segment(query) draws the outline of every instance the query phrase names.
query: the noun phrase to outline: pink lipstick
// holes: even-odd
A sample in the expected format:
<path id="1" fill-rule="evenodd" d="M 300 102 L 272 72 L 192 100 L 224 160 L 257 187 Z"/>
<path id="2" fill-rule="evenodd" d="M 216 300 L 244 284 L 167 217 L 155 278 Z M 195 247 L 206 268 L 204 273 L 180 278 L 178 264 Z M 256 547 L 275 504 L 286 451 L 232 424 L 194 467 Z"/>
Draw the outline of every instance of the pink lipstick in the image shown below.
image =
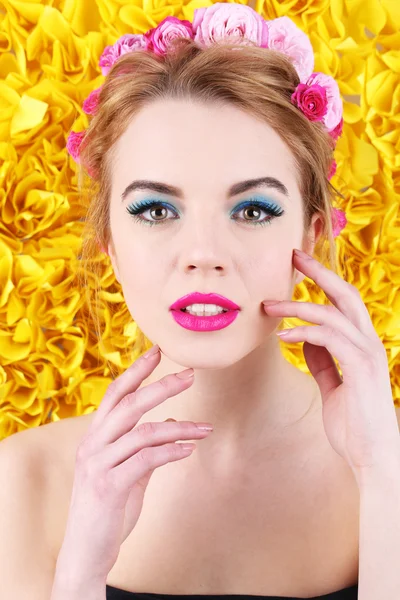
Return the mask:
<path id="1" fill-rule="evenodd" d="M 215 293 L 205 294 L 197 292 L 186 295 L 179 299 L 170 306 L 171 313 L 176 322 L 184 328 L 195 331 L 212 331 L 224 328 L 231 324 L 238 316 L 240 308 L 237 304 L 225 297 Z M 224 309 L 224 311 L 218 314 L 199 316 L 191 314 L 185 310 L 188 306 L 194 304 L 214 304 Z"/>

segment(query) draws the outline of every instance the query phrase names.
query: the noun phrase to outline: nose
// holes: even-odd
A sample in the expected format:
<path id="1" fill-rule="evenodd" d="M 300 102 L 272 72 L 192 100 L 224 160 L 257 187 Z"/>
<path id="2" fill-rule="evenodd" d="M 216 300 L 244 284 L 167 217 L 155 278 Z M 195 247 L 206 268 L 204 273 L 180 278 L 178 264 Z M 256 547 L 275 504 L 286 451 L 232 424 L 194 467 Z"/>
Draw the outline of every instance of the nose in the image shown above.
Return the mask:
<path id="1" fill-rule="evenodd" d="M 197 270 L 199 275 L 207 276 L 216 275 L 222 276 L 229 270 L 232 259 L 232 245 L 238 242 L 232 237 L 229 229 L 225 230 L 225 218 L 221 217 L 219 209 L 214 205 L 206 203 L 195 207 L 186 218 L 185 225 L 177 233 L 175 250 L 179 256 L 180 271 L 188 274 Z"/>
<path id="2" fill-rule="evenodd" d="M 200 218 L 196 218 L 196 226 L 189 231 L 189 227 L 185 234 L 185 239 L 179 249 L 181 254 L 181 268 L 187 272 L 191 272 L 196 270 L 206 272 L 216 272 L 222 275 L 226 270 L 229 263 L 229 251 L 226 241 L 219 228 L 210 226 L 210 219 Z"/>
<path id="3" fill-rule="evenodd" d="M 210 249 L 211 247 L 200 248 L 198 245 L 195 249 L 193 246 L 186 256 L 183 256 L 181 260 L 181 269 L 188 274 L 197 272 L 200 276 L 200 272 L 204 277 L 212 274 L 217 275 L 223 275 L 226 270 L 226 261 L 223 262 L 219 251 Z"/>
<path id="4" fill-rule="evenodd" d="M 224 270 L 222 266 L 218 265 L 212 266 L 213 265 L 207 266 L 205 266 L 203 261 L 203 263 L 197 265 L 193 265 L 193 264 L 187 266 L 187 271 L 192 271 L 197 269 L 206 270 L 210 270 L 214 269 L 219 272 L 221 272 Z"/>

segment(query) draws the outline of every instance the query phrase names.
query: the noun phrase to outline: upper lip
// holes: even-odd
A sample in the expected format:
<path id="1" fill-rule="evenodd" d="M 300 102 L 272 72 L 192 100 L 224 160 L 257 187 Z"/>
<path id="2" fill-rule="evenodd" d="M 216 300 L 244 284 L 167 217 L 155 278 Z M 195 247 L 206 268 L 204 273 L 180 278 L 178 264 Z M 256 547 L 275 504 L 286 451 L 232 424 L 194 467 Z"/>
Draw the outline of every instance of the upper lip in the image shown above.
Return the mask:
<path id="1" fill-rule="evenodd" d="M 212 293 L 204 294 L 199 292 L 195 292 L 186 295 L 179 299 L 170 306 L 170 310 L 179 310 L 188 306 L 192 304 L 216 304 L 216 305 L 229 310 L 240 310 L 240 307 L 235 303 L 223 296 L 216 293 Z"/>

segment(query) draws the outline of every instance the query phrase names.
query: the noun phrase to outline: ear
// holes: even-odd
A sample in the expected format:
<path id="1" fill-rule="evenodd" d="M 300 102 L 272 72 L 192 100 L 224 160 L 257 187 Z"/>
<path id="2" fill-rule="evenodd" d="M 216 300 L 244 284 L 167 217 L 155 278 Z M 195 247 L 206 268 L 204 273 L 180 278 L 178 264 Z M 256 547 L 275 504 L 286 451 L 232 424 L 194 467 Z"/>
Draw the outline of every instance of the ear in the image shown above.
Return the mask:
<path id="1" fill-rule="evenodd" d="M 313 255 L 315 246 L 318 240 L 322 233 L 323 229 L 324 221 L 323 222 L 324 217 L 318 212 L 313 215 L 307 234 L 303 238 L 302 245 L 300 249 L 302 250 L 311 256 Z M 301 283 L 306 276 L 302 273 L 301 273 L 296 270 L 295 285 Z"/>

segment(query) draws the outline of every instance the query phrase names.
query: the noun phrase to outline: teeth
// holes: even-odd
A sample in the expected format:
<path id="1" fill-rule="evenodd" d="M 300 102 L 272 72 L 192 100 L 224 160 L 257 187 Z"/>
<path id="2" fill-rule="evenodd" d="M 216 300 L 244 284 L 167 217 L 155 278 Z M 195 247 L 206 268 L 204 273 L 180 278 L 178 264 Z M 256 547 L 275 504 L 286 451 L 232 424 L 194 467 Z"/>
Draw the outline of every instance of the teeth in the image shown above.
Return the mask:
<path id="1" fill-rule="evenodd" d="M 220 314 L 228 311 L 217 305 L 213 304 L 193 304 L 186 307 L 184 311 L 197 316 L 208 316 Z"/>

